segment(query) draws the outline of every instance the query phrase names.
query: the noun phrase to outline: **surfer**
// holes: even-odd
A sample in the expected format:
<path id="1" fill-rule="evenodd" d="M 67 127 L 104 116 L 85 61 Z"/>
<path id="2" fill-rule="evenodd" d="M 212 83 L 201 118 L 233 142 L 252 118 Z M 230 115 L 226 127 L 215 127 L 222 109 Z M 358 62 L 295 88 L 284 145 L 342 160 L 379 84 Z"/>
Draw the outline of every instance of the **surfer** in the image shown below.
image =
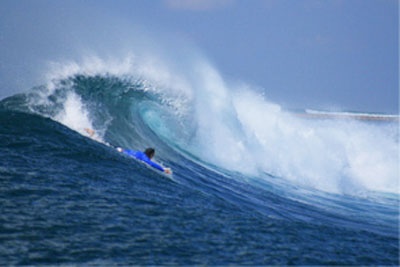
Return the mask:
<path id="1" fill-rule="evenodd" d="M 155 162 L 151 160 L 154 156 L 156 151 L 152 148 L 147 148 L 144 152 L 140 151 L 131 150 L 127 149 L 123 149 L 119 147 L 117 147 L 117 151 L 124 153 L 139 160 L 144 162 L 152 167 L 157 169 L 168 174 L 171 174 L 171 170 L 170 168 L 166 168 Z"/>
<path id="2" fill-rule="evenodd" d="M 117 151 L 120 152 L 124 153 L 147 164 L 152 167 L 166 173 L 167 174 L 172 174 L 172 172 L 170 168 L 166 168 L 155 162 L 151 160 L 154 156 L 156 151 L 152 148 L 148 148 L 144 151 L 145 152 L 126 149 L 124 149 L 120 147 L 116 147 Z M 96 134 L 94 130 L 90 128 L 85 128 L 84 130 L 88 133 L 91 138 L 94 138 L 95 134 Z M 115 146 L 110 145 L 113 147 Z"/>

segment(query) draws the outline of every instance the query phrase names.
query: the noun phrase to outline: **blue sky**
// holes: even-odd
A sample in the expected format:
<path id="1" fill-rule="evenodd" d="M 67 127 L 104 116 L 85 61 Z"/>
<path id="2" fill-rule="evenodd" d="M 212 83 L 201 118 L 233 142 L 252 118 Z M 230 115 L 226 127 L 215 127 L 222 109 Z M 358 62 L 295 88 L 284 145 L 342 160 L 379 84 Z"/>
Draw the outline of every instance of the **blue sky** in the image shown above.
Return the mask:
<path id="1" fill-rule="evenodd" d="M 27 0 L 16 1 L 2 0 L 0 4 L 0 88 L 0 98 L 9 95 L 17 86 L 10 79 L 21 81 L 22 76 L 34 76 L 38 58 L 50 59 L 54 56 L 74 54 L 71 42 L 75 42 L 80 36 L 74 32 L 84 31 L 94 39 L 103 34 L 106 28 L 121 32 L 121 39 L 128 28 L 138 28 L 156 38 L 161 34 L 164 43 L 171 39 L 170 47 L 174 47 L 178 39 L 196 46 L 214 65 L 226 79 L 243 81 L 263 90 L 269 100 L 289 108 L 306 108 L 398 113 L 399 92 L 398 19 L 399 9 L 397 0 L 115 0 L 73 0 L 69 1 Z M 98 39 L 111 43 L 103 37 Z"/>

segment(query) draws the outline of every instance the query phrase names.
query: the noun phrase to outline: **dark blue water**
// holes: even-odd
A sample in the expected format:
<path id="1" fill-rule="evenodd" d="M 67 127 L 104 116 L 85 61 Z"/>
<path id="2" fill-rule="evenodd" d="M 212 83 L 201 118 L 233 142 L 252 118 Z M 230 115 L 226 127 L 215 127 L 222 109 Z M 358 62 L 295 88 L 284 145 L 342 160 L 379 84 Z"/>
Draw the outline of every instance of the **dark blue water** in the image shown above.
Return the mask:
<path id="1" fill-rule="evenodd" d="M 38 87 L 25 94 L 17 95 L 1 101 L 0 118 L 0 265 L 88 264 L 157 265 L 228 265 L 399 265 L 399 199 L 397 193 L 358 187 L 357 193 L 329 192 L 262 171 L 255 175 L 227 168 L 207 160 L 203 153 L 196 153 L 193 147 L 182 145 L 179 140 L 197 140 L 199 133 L 181 125 L 193 125 L 193 117 L 183 116 L 174 121 L 161 94 L 143 90 L 147 85 L 141 80 L 130 81 L 110 76 L 87 76 L 77 75 L 58 83 L 56 89 L 44 95 L 46 87 Z M 157 149 L 156 159 L 174 170 L 173 178 L 164 176 L 115 151 L 107 143 L 139 149 L 152 145 Z M 100 142 L 87 138 L 75 123 L 83 121 L 81 117 L 75 117 L 74 110 L 90 122 L 90 126 L 98 130 Z M 387 124 L 370 126 L 386 129 Z M 69 109 L 71 103 L 80 104 Z"/>

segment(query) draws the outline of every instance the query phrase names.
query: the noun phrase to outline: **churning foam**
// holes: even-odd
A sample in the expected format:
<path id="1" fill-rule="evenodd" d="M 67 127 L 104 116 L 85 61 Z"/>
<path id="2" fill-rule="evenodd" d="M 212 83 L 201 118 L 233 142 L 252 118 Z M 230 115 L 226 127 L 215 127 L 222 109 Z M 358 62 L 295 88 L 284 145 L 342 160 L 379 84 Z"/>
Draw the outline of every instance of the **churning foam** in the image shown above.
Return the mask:
<path id="1" fill-rule="evenodd" d="M 313 120 L 301 119 L 281 110 L 279 106 L 266 100 L 249 87 L 240 85 L 239 88 L 228 88 L 216 70 L 204 62 L 195 65 L 196 77 L 191 84 L 195 97 L 194 102 L 197 125 L 195 143 L 193 147 L 202 158 L 228 169 L 242 172 L 252 175 L 263 172 L 287 179 L 297 184 L 329 192 L 352 194 L 367 190 L 399 193 L 398 151 L 398 133 L 384 126 L 364 123 L 352 120 L 345 121 L 337 120 Z"/>
<path id="2" fill-rule="evenodd" d="M 67 95 L 65 100 L 63 104 L 63 108 L 61 110 L 53 119 L 84 135 L 89 135 L 84 129 L 93 129 L 93 125 L 91 120 L 89 111 L 85 107 L 81 99 L 77 94 L 70 90 Z M 99 130 L 91 137 L 102 143 L 103 141 L 102 137 L 99 134 Z"/>
<path id="3" fill-rule="evenodd" d="M 398 192 L 398 159 L 398 136 L 392 134 L 386 129 L 376 125 L 370 125 L 354 121 L 326 120 L 310 120 L 300 119 L 282 111 L 248 90 L 238 93 L 235 99 L 235 106 L 240 121 L 248 136 L 258 143 L 257 149 L 251 153 L 262 169 L 275 175 L 289 179 L 297 183 L 330 192 L 347 193 L 351 194 L 363 189 L 381 191 Z"/>

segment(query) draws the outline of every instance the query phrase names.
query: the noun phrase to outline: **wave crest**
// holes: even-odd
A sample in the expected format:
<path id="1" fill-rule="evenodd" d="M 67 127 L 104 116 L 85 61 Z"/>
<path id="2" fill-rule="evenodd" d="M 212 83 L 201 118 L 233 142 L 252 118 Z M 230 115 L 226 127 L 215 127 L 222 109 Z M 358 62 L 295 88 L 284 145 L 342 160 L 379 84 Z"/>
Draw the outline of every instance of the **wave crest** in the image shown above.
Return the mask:
<path id="1" fill-rule="evenodd" d="M 205 61 L 195 61 L 191 68 L 177 74 L 163 62 L 148 60 L 139 62 L 129 55 L 125 60 L 107 62 L 99 59 L 89 60 L 83 64 L 68 63 L 57 67 L 49 76 L 48 85 L 35 88 L 29 93 L 12 97 L 2 101 L 2 106 L 28 110 L 54 119 L 81 133 L 88 127 L 97 129 L 100 140 L 138 149 L 148 146 L 168 146 L 191 155 L 210 165 L 244 173 L 254 179 L 265 179 L 265 172 L 298 185 L 334 193 L 356 194 L 366 190 L 399 193 L 398 156 L 398 129 L 395 123 L 360 122 L 356 120 L 314 119 L 297 117 L 267 100 L 248 86 L 236 83 L 228 85 L 215 69 Z"/>

